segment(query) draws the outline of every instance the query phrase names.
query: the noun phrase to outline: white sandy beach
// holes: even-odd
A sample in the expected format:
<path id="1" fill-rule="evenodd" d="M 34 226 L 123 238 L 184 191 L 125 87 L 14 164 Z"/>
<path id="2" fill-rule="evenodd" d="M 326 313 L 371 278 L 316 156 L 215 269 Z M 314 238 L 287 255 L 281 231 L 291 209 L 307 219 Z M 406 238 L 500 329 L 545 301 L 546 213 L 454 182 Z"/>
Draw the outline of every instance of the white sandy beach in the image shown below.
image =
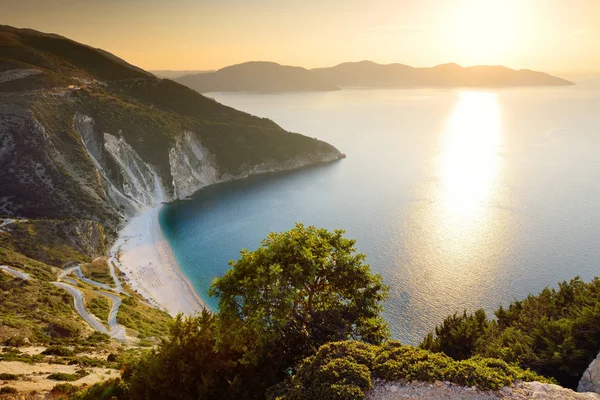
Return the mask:
<path id="1" fill-rule="evenodd" d="M 172 315 L 179 313 L 190 315 L 201 310 L 205 306 L 187 279 L 179 269 L 163 234 L 158 220 L 160 204 L 131 219 L 121 232 L 110 253 L 111 261 L 119 260 L 115 263 L 123 273 L 125 273 L 128 284 L 151 303 L 164 309 Z"/>

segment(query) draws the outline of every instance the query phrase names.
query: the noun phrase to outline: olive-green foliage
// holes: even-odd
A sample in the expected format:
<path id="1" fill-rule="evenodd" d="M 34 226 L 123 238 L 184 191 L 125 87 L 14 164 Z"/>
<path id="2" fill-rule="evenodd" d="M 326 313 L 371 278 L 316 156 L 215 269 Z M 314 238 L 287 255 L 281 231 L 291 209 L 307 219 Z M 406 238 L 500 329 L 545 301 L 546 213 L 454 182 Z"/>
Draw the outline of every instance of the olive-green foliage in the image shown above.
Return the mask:
<path id="1" fill-rule="evenodd" d="M 0 373 L 0 381 L 16 380 L 19 379 L 19 375 L 8 373 Z"/>
<path id="2" fill-rule="evenodd" d="M 101 295 L 97 295 L 88 301 L 87 300 L 86 305 L 88 311 L 96 316 L 102 321 L 107 321 L 109 316 L 110 308 L 111 310 L 111 305 L 108 299 Z"/>
<path id="3" fill-rule="evenodd" d="M 489 324 L 485 312 L 481 309 L 472 314 L 468 314 L 465 310 L 462 315 L 455 314 L 446 318 L 441 325 L 435 328 L 435 337 L 431 333 L 425 338 L 421 347 L 437 352 L 442 351 L 449 356 L 455 359 L 461 360 L 471 357 L 477 342 L 484 334 Z"/>
<path id="4" fill-rule="evenodd" d="M 153 393 L 162 398 L 196 399 L 263 399 L 267 388 L 284 380 L 303 358 L 314 353 L 321 345 L 333 340 L 356 339 L 379 344 L 387 335 L 387 327 L 379 315 L 382 309 L 380 303 L 386 298 L 387 288 L 381 282 L 381 277 L 371 274 L 362 254 L 355 254 L 354 241 L 343 237 L 343 231 L 330 231 L 299 225 L 285 233 L 269 235 L 262 247 L 253 252 L 243 251 L 240 260 L 232 264 L 230 271 L 213 285 L 213 293 L 219 297 L 220 312 L 214 316 L 205 311 L 202 315 L 188 319 L 176 318 L 168 338 L 154 351 L 148 353 L 125 379 L 130 385 L 133 398 L 145 399 Z M 347 377 L 366 376 L 364 367 L 359 366 L 357 371 L 348 370 Z"/>
<path id="5" fill-rule="evenodd" d="M 200 398 L 205 399 L 228 399 L 245 398 L 238 384 L 237 372 L 241 370 L 237 364 L 238 353 L 230 353 L 225 349 L 217 350 L 214 316 L 206 310 L 199 315 L 185 319 L 180 315 L 174 319 L 169 335 L 156 349 L 149 352 L 136 364 L 129 364 L 122 377 L 129 383 L 131 399 L 147 399 L 151 398 L 191 400 Z"/>
<path id="6" fill-rule="evenodd" d="M 379 343 L 388 336 L 387 326 L 379 314 L 382 310 L 381 302 L 387 298 L 388 287 L 383 284 L 380 276 L 371 274 L 369 266 L 364 263 L 365 255 L 355 253 L 355 241 L 344 237 L 342 230 L 331 231 L 297 224 L 292 230 L 281 233 L 272 233 L 262 242 L 262 246 L 253 252 L 244 249 L 239 260 L 231 263 L 232 268 L 221 278 L 215 280 L 210 293 L 219 298 L 219 321 L 227 327 L 231 341 L 250 337 L 256 340 L 252 348 L 245 352 L 244 361 L 251 363 L 269 365 L 276 381 L 282 379 L 290 368 L 328 342 L 349 339 L 360 340 L 371 343 Z"/>
<path id="7" fill-rule="evenodd" d="M 0 273 L 0 324 L 4 328 L 0 337 L 0 342 L 9 344 L 16 340 L 23 344 L 26 337 L 30 342 L 47 343 L 59 339 L 70 339 L 79 337 L 83 329 L 83 323 L 74 311 L 72 297 L 65 291 L 52 285 L 48 282 L 36 279 L 26 281 Z"/>
<path id="8" fill-rule="evenodd" d="M 57 384 L 51 389 L 51 393 L 54 397 L 59 398 L 69 398 L 74 395 L 80 390 L 79 387 L 73 385 L 68 383 L 59 383 L 61 384 Z"/>
<path id="9" fill-rule="evenodd" d="M 529 368 L 542 375 L 552 377 L 566 387 L 576 388 L 578 381 L 589 364 L 597 355 L 600 338 L 600 279 L 595 278 L 589 283 L 583 282 L 579 277 L 559 284 L 558 290 L 546 288 L 536 296 L 531 295 L 521 301 L 514 301 L 506 308 L 501 307 L 495 312 L 496 320 L 489 320 L 482 318 L 483 312 L 479 311 L 474 315 L 453 316 L 446 319 L 442 325 L 436 329 L 436 333 L 428 336 L 420 346 L 435 351 L 440 351 L 457 358 L 461 358 L 478 355 L 497 358 Z"/>
<path id="10" fill-rule="evenodd" d="M 129 400 L 128 390 L 125 384 L 120 379 L 117 378 L 97 383 L 81 393 L 76 395 L 72 400 Z M 158 399 L 161 397 L 148 397 L 154 399 Z"/>
<path id="11" fill-rule="evenodd" d="M 123 297 L 122 303 L 117 314 L 117 322 L 122 325 L 130 329 L 137 331 L 140 339 L 148 337 L 163 337 L 168 333 L 169 325 L 172 320 L 171 316 L 166 312 L 153 307 L 139 300 L 139 296 L 135 295 Z"/>
<path id="12" fill-rule="evenodd" d="M 76 374 L 63 373 L 59 372 L 57 373 L 53 373 L 48 376 L 47 379 L 59 381 L 76 381 L 88 375 L 88 373 L 82 370 L 78 370 Z"/>
<path id="13" fill-rule="evenodd" d="M 45 355 L 65 356 L 65 357 L 69 356 L 73 356 L 75 353 L 74 351 L 64 346 L 58 345 L 53 345 L 48 347 L 41 353 Z"/>
<path id="14" fill-rule="evenodd" d="M 0 245 L 45 264 L 61 268 L 66 262 L 88 262 L 91 255 L 100 254 L 104 251 L 103 240 L 103 227 L 96 222 L 88 221 L 41 219 L 11 224 L 6 231 L 0 234 Z M 80 234 L 77 229 L 82 226 L 87 226 L 91 231 L 95 231 L 100 239 L 96 249 L 82 250 Z"/>
<path id="15" fill-rule="evenodd" d="M 91 263 L 83 264 L 81 266 L 82 271 L 85 276 L 95 281 L 103 283 L 114 287 L 114 281 L 110 273 L 110 269 L 105 259 L 100 259 Z"/>
<path id="16" fill-rule="evenodd" d="M 474 386 L 483 390 L 490 390 L 509 385 L 516 381 L 536 381 L 549 382 L 544 378 L 532 372 L 496 359 L 474 358 L 457 361 L 445 355 L 401 344 L 397 342 L 388 342 L 379 346 L 350 341 L 325 344 L 315 355 L 304 360 L 297 372 L 288 382 L 272 389 L 268 398 L 283 400 L 356 400 L 364 398 L 365 391 L 372 388 L 372 379 L 380 379 L 388 381 L 415 381 L 432 382 L 437 380 L 446 381 L 465 386 Z"/>

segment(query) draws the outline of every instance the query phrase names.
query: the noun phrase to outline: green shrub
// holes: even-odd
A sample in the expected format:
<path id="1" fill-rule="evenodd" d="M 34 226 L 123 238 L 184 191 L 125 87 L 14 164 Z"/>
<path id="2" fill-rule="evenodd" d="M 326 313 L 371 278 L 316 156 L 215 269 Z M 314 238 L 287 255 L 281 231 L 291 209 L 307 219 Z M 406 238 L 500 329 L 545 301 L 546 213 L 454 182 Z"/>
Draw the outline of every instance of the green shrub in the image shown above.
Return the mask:
<path id="1" fill-rule="evenodd" d="M 16 388 L 8 386 L 7 386 L 0 388 L 0 394 L 17 394 L 18 392 L 18 390 Z"/>
<path id="2" fill-rule="evenodd" d="M 0 381 L 4 381 L 15 380 L 19 379 L 19 375 L 17 375 L 9 373 L 0 373 Z"/>
<path id="3" fill-rule="evenodd" d="M 595 278 L 589 283 L 583 282 L 579 277 L 567 282 L 560 282 L 557 289 L 545 289 L 536 296 L 530 295 L 524 300 L 512 302 L 507 308 L 500 307 L 495 313 L 496 320 L 489 320 L 481 310 L 472 315 L 451 316 L 445 319 L 441 325 L 420 344 L 422 348 L 437 352 L 442 352 L 456 359 L 463 359 L 475 356 L 498 358 L 510 363 L 515 363 L 526 369 L 531 369 L 539 374 L 556 379 L 562 386 L 576 388 L 580 378 L 589 364 L 597 356 L 600 337 L 600 278 Z"/>
<path id="4" fill-rule="evenodd" d="M 68 383 L 60 383 L 62 384 L 57 384 L 53 387 L 51 391 L 52 395 L 56 396 L 65 395 L 69 397 L 73 395 L 79 391 L 78 387 Z"/>
<path id="5" fill-rule="evenodd" d="M 61 381 L 68 381 L 66 382 L 76 381 L 88 375 L 88 373 L 82 370 L 76 372 L 76 374 L 62 373 L 54 373 L 50 375 L 49 375 L 47 379 Z"/>
<path id="6" fill-rule="evenodd" d="M 474 386 L 482 390 L 493 390 L 510 385 L 516 381 L 550 381 L 534 373 L 497 359 L 474 358 L 458 361 L 440 353 L 436 353 L 395 342 L 388 342 L 380 346 L 367 345 L 357 342 L 338 342 L 323 345 L 315 355 L 304 360 L 297 372 L 286 385 L 281 385 L 272 389 L 269 394 L 270 399 L 290 400 L 311 399 L 346 400 L 362 399 L 366 390 L 372 387 L 372 378 L 388 381 L 412 381 L 433 382 L 437 380 L 450 382 L 464 386 Z"/>
<path id="7" fill-rule="evenodd" d="M 126 386 L 120 379 L 116 378 L 104 382 L 100 382 L 93 385 L 84 392 L 77 396 L 75 400 L 129 400 L 128 391 Z"/>
<path id="8" fill-rule="evenodd" d="M 64 356 L 63 357 L 73 356 L 75 354 L 74 351 L 64 346 L 58 345 L 54 345 L 47 347 L 42 353 L 42 354 L 47 355 Z"/>

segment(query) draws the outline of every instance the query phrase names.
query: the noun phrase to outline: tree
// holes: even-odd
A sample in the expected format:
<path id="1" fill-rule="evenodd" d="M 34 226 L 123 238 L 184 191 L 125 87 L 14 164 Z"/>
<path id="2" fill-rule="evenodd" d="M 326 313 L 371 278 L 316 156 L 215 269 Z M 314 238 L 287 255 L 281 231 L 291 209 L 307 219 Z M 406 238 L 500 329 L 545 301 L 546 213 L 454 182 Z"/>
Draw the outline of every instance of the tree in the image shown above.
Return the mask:
<path id="1" fill-rule="evenodd" d="M 224 349 L 216 351 L 216 334 L 214 330 L 214 315 L 205 309 L 201 314 L 184 318 L 180 313 L 172 323 L 168 337 L 163 340 L 157 349 L 146 354 L 137 363 L 126 367 L 122 377 L 129 384 L 129 398 L 134 399 L 170 399 L 191 400 L 200 398 L 205 399 L 228 399 L 247 398 L 235 383 L 237 372 L 236 367 L 240 354 L 229 353 Z"/>
<path id="2" fill-rule="evenodd" d="M 470 358 L 475 352 L 478 341 L 485 334 L 489 324 L 484 309 L 479 309 L 473 314 L 467 314 L 466 309 L 462 315 L 455 314 L 446 318 L 441 325 L 435 328 L 435 336 L 431 333 L 426 336 L 420 347 L 436 352 L 443 352 L 453 358 L 459 360 Z"/>
<path id="3" fill-rule="evenodd" d="M 210 293 L 219 299 L 220 342 L 231 346 L 241 338 L 253 338 L 253 343 L 246 351 L 243 361 L 254 366 L 269 365 L 274 384 L 287 375 L 299 361 L 315 352 L 322 345 L 328 342 L 351 339 L 377 344 L 388 338 L 388 329 L 380 314 L 382 310 L 381 302 L 387 298 L 388 287 L 383 284 L 380 276 L 372 274 L 363 254 L 355 253 L 355 241 L 345 238 L 342 230 L 329 231 L 297 224 L 292 230 L 281 233 L 271 233 L 256 251 L 243 250 L 238 261 L 230 262 L 232 268 L 221 278 L 215 280 Z"/>

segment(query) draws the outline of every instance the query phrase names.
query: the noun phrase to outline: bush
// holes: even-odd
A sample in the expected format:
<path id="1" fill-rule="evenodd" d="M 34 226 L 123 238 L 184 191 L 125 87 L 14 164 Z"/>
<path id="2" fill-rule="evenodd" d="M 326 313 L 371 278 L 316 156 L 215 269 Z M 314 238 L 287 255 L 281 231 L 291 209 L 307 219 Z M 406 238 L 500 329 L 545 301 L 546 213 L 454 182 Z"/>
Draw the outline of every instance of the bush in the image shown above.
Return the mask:
<path id="1" fill-rule="evenodd" d="M 17 394 L 18 392 L 18 390 L 16 388 L 8 386 L 7 386 L 0 388 L 0 394 Z"/>
<path id="2" fill-rule="evenodd" d="M 129 400 L 128 391 L 126 386 L 120 379 L 116 378 L 104 382 L 100 382 L 93 385 L 75 399 L 79 400 Z"/>
<path id="3" fill-rule="evenodd" d="M 88 373 L 83 370 L 80 370 L 75 373 L 77 374 L 61 373 L 54 373 L 50 375 L 49 375 L 47 379 L 59 381 L 65 381 L 69 382 L 76 381 L 88 375 Z"/>
<path id="4" fill-rule="evenodd" d="M 42 353 L 42 354 L 46 355 L 65 356 L 63 357 L 73 356 L 75 353 L 67 347 L 59 345 L 52 345 L 45 349 Z"/>
<path id="5" fill-rule="evenodd" d="M 4 381 L 15 380 L 19 379 L 19 375 L 17 375 L 9 373 L 0 373 L 0 381 Z"/>
<path id="6" fill-rule="evenodd" d="M 482 390 L 493 390 L 510 385 L 516 381 L 550 381 L 534 373 L 496 359 L 472 358 L 460 361 L 454 360 L 446 355 L 404 345 L 397 342 L 388 342 L 380 346 L 367 345 L 362 343 L 348 341 L 327 344 L 321 347 L 315 356 L 306 359 L 288 383 L 274 388 L 269 393 L 269 398 L 284 400 L 316 399 L 343 400 L 362 399 L 366 390 L 371 388 L 373 378 L 389 381 L 412 381 L 433 382 L 437 380 L 450 382 L 464 386 L 474 386 Z"/>
<path id="7" fill-rule="evenodd" d="M 546 288 L 536 296 L 530 295 L 525 300 L 512 302 L 507 308 L 500 307 L 495 313 L 496 320 L 488 320 L 482 310 L 472 315 L 450 316 L 435 330 L 435 334 L 428 335 L 421 345 L 422 348 L 437 352 L 442 352 L 456 359 L 463 359 L 475 356 L 499 358 L 510 363 L 516 363 L 523 368 L 529 368 L 542 375 L 554 378 L 563 386 L 575 389 L 586 368 L 597 355 L 600 338 L 600 278 L 594 278 L 590 283 L 584 283 L 579 277 L 559 284 L 558 290 Z"/>
<path id="8" fill-rule="evenodd" d="M 65 395 L 70 397 L 79 391 L 78 387 L 68 383 L 64 383 L 62 384 L 58 384 L 53 387 L 51 391 L 52 395 L 56 396 Z"/>

